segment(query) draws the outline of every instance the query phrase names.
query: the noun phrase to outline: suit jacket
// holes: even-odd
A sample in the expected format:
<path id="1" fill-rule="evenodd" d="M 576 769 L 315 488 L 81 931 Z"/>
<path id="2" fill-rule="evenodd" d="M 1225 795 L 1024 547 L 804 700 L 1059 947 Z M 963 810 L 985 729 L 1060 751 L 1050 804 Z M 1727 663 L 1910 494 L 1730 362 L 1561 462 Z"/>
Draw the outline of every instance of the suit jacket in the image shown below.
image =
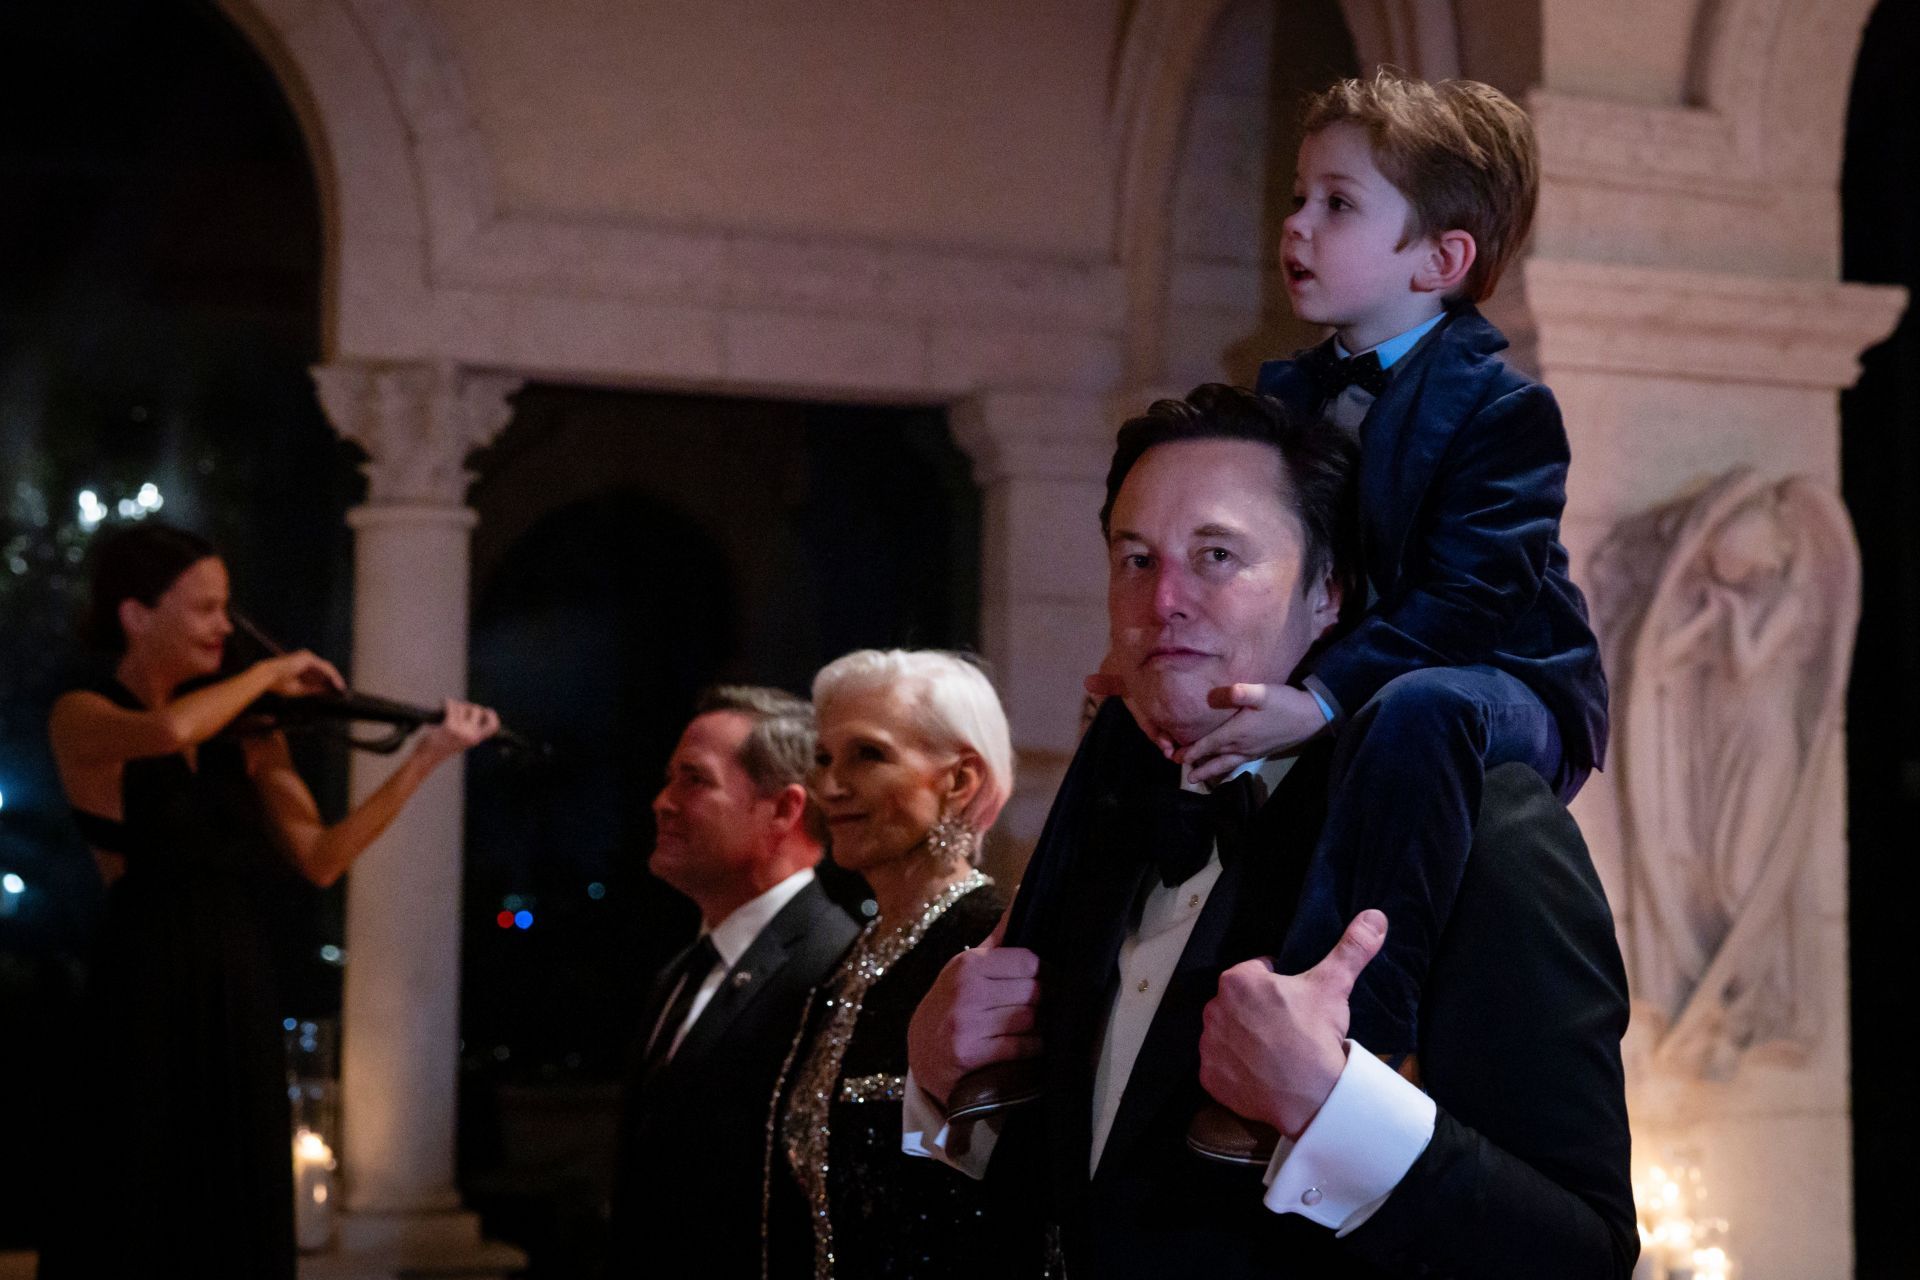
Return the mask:
<path id="1" fill-rule="evenodd" d="M 694 1248 L 702 1256 L 701 1274 L 720 1280 L 760 1276 L 760 1213 L 766 1126 L 778 1071 L 804 1013 L 807 995 L 834 967 L 857 934 L 856 925 L 814 881 L 798 893 L 755 938 L 667 1062 L 649 1075 L 639 1065 L 640 1050 L 671 993 L 662 982 L 648 995 L 623 1101 L 609 1232 L 609 1277 L 677 1274 L 662 1261 Z"/>
<path id="2" fill-rule="evenodd" d="M 1069 1274 L 1091 1277 L 1552 1276 L 1559 1280 L 1619 1280 L 1630 1273 L 1638 1248 L 1628 1169 L 1628 1132 L 1619 1044 L 1627 1022 L 1627 987 L 1609 910 L 1577 828 L 1543 781 L 1523 765 L 1492 770 L 1456 910 L 1438 948 L 1424 997 L 1420 1065 L 1439 1112 L 1434 1139 L 1375 1217 L 1341 1240 L 1301 1216 L 1267 1211 L 1255 1172 L 1207 1162 L 1186 1150 L 1185 1127 L 1206 1097 L 1197 1080 L 1201 1011 L 1231 963 L 1280 950 L 1324 814 L 1328 750 L 1305 753 L 1258 816 L 1247 854 L 1225 865 L 1164 994 L 1127 1084 L 1098 1168 L 1089 1176 L 1094 1051 L 1102 1033 L 1132 899 L 1148 870 L 1147 853 L 1130 835 L 1129 795 L 1175 781 L 1116 699 L 1103 709 L 1069 772 L 1036 853 L 1011 928 L 1042 955 L 1046 1101 L 1010 1116 L 988 1176 L 1035 1186 L 1054 1205 Z"/>
<path id="3" fill-rule="evenodd" d="M 1360 510 L 1366 574 L 1379 599 L 1360 624 L 1317 657 L 1311 672 L 1346 715 L 1354 713 L 1393 677 L 1421 667 L 1490 664 L 1527 683 L 1557 718 L 1567 759 L 1575 767 L 1597 767 L 1604 758 L 1608 727 L 1606 685 L 1584 598 L 1568 577 L 1568 556 L 1558 537 L 1570 454 L 1552 392 L 1509 367 L 1497 354 L 1508 345 L 1503 335 L 1471 306 L 1461 306 L 1403 360 L 1361 424 Z M 1325 398 L 1314 360 L 1299 359 L 1263 364 L 1256 385 L 1304 415 L 1317 412 Z"/>

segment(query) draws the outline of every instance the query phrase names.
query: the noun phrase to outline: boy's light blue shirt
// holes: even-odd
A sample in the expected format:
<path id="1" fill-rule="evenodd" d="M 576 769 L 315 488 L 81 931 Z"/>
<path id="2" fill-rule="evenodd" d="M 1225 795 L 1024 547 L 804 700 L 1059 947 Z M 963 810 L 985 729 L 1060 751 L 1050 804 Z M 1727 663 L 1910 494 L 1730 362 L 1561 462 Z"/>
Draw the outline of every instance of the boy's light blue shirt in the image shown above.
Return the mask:
<path id="1" fill-rule="evenodd" d="M 1446 314 L 1444 310 L 1426 321 L 1378 344 L 1370 349 L 1376 356 L 1383 370 L 1388 368 L 1405 355 L 1430 331 L 1439 324 Z M 1364 353 L 1349 353 L 1336 336 L 1335 341 L 1335 351 L 1342 358 Z"/>
<path id="2" fill-rule="evenodd" d="M 1370 349 L 1376 356 L 1383 370 L 1390 367 L 1413 348 L 1421 339 L 1444 319 L 1446 313 L 1442 311 L 1424 322 L 1378 344 Z M 1320 693 L 1308 686 L 1307 690 L 1329 724 L 1336 718 L 1334 710 Z M 1343 359 L 1362 353 L 1349 353 L 1336 336 L 1335 351 Z"/>

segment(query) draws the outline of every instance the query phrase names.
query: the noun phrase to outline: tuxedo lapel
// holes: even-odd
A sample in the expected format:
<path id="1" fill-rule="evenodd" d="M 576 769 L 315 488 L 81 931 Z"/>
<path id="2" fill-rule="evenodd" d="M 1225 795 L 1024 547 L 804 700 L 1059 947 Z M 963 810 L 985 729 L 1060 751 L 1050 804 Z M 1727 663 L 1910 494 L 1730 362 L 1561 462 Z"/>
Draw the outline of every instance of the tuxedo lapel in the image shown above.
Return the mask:
<path id="1" fill-rule="evenodd" d="M 1309 417 L 1317 413 L 1325 397 L 1315 372 L 1322 360 L 1333 360 L 1333 337 L 1316 346 L 1298 351 L 1292 359 L 1265 362 L 1259 369 L 1255 387 L 1259 393 L 1276 397 L 1296 413 Z"/>
<path id="2" fill-rule="evenodd" d="M 759 934 L 727 974 L 668 1062 L 659 1069 L 659 1084 L 664 1088 L 697 1069 L 768 988 L 825 900 L 817 880 L 803 888 Z M 790 1032 L 793 1028 L 772 1028 L 775 1034 Z"/>
<path id="3" fill-rule="evenodd" d="M 1098 1046 L 1111 1002 L 1111 980 L 1117 955 L 1129 927 L 1133 902 L 1148 868 L 1148 856 L 1129 802 L 1144 787 L 1177 785 L 1177 769 L 1147 740 L 1117 697 L 1102 706 L 1081 742 L 1019 889 L 1007 934 L 1040 953 L 1045 997 L 1040 1008 L 1048 1098 L 1045 1128 L 1048 1161 L 1066 1198 L 1083 1193 L 1092 1131 L 1093 1083 Z"/>
<path id="4" fill-rule="evenodd" d="M 1049 1090 L 1060 1102 L 1054 1124 L 1055 1165 L 1073 1186 L 1083 1184 L 1092 1137 L 1095 1065 L 1111 1002 L 1118 954 L 1131 924 L 1134 903 L 1149 872 L 1150 856 L 1128 816 L 1128 786 L 1101 794 L 1086 826 L 1087 855 L 1078 859 L 1069 893 L 1076 907 L 1061 918 L 1054 961 L 1042 978 L 1050 994 L 1042 1007 L 1054 1012 L 1047 1034 Z M 1136 779 L 1136 785 L 1174 785 L 1174 770 L 1168 765 L 1167 776 L 1149 784 Z"/>
<path id="5" fill-rule="evenodd" d="M 1361 423 L 1360 492 L 1368 572 L 1378 588 L 1396 582 L 1407 537 L 1442 456 L 1499 366 L 1491 357 L 1508 344 L 1470 305 L 1452 316 L 1395 367 L 1394 376 Z"/>

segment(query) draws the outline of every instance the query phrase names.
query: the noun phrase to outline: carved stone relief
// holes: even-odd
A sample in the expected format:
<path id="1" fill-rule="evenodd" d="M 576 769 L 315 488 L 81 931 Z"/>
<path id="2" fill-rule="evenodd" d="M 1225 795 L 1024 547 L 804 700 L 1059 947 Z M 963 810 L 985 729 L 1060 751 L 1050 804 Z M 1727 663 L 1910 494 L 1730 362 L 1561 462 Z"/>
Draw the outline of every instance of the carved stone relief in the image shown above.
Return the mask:
<path id="1" fill-rule="evenodd" d="M 1725 474 L 1696 492 L 1621 523 L 1596 553 L 1592 579 L 1613 688 L 1616 751 L 1611 765 L 1621 783 L 1627 878 L 1623 925 L 1637 1016 L 1654 1021 L 1654 1067 L 1710 1080 L 1731 1078 L 1746 1052 L 1765 1045 L 1809 1047 L 1819 1014 L 1796 950 L 1793 894 L 1811 842 L 1811 822 L 1841 721 L 1859 598 L 1858 556 L 1846 511 L 1832 491 L 1802 476 L 1770 481 L 1743 467 Z"/>

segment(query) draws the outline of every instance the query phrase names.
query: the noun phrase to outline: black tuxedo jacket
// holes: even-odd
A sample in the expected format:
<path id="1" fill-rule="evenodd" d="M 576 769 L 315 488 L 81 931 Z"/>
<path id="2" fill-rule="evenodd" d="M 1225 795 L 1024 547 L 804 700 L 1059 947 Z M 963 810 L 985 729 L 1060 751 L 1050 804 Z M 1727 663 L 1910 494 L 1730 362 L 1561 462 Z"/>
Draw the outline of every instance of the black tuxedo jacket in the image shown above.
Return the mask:
<path id="1" fill-rule="evenodd" d="M 701 1259 L 700 1274 L 720 1280 L 760 1276 L 760 1222 L 765 1131 L 778 1071 L 803 1016 L 807 995 L 837 964 L 858 930 L 849 916 L 829 900 L 816 880 L 796 895 L 762 931 L 732 969 L 668 1062 L 649 1075 L 638 1065 L 646 1039 L 672 992 L 658 982 L 643 1010 L 622 1107 L 610 1222 L 608 1276 L 631 1277 L 676 1273 L 662 1261 L 693 1249 Z"/>
<path id="2" fill-rule="evenodd" d="M 1551 391 L 1510 368 L 1497 354 L 1509 344 L 1472 306 L 1461 306 L 1395 367 L 1392 378 L 1361 424 L 1360 501 L 1366 572 L 1379 601 L 1355 629 L 1320 654 L 1311 672 L 1351 715 L 1393 677 L 1421 667 L 1487 664 L 1508 672 L 1530 687 L 1556 717 L 1570 764 L 1596 768 L 1604 758 L 1608 726 L 1606 685 L 1584 598 L 1568 576 L 1568 556 L 1559 539 L 1569 458 L 1566 435 Z M 1325 397 L 1312 358 L 1263 364 L 1256 385 L 1302 414 L 1317 413 Z"/>
<path id="3" fill-rule="evenodd" d="M 1258 816 L 1247 853 L 1224 867 L 1165 993 L 1127 1084 L 1098 1169 L 1089 1174 L 1093 1069 L 1133 898 L 1149 869 L 1128 804 L 1142 787 L 1175 785 L 1167 767 L 1115 698 L 1103 708 L 1067 776 L 1023 887 L 1009 934 L 1043 957 L 1042 1027 L 1048 1088 L 1043 1104 L 1011 1114 L 987 1176 L 1027 1184 L 1053 1204 L 1069 1274 L 1079 1277 L 1459 1276 L 1613 1280 L 1629 1276 L 1638 1248 L 1628 1169 L 1628 1132 L 1619 1044 L 1627 1022 L 1627 989 L 1610 913 L 1577 828 L 1541 779 L 1522 765 L 1492 770 L 1465 880 L 1425 991 L 1419 1062 L 1439 1112 L 1434 1140 L 1376 1215 L 1343 1239 L 1297 1215 L 1266 1210 L 1258 1173 L 1208 1162 L 1187 1151 L 1184 1130 L 1205 1098 L 1197 1079 L 1201 1011 L 1231 963 L 1280 950 L 1325 811 L 1326 749 L 1305 753 Z"/>

